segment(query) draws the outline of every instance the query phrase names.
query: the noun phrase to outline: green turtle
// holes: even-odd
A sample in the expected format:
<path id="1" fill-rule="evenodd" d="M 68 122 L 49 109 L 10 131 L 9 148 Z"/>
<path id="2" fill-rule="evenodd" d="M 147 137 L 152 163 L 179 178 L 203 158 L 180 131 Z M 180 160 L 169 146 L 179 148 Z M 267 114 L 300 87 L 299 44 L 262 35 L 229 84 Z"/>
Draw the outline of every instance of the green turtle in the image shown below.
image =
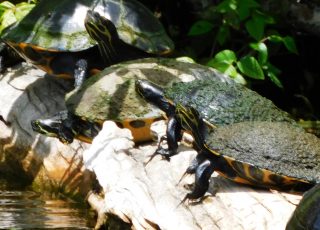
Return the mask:
<path id="1" fill-rule="evenodd" d="M 138 79 L 147 79 L 155 82 L 164 87 L 170 86 L 173 82 L 182 81 L 191 81 L 197 79 L 209 78 L 229 84 L 235 84 L 232 80 L 226 76 L 219 73 L 213 69 L 202 65 L 166 58 L 145 58 L 132 61 L 120 63 L 109 67 L 98 74 L 89 78 L 79 89 L 73 91 L 66 96 L 66 103 L 67 111 L 61 112 L 50 118 L 46 119 L 36 119 L 31 122 L 34 131 L 50 136 L 56 137 L 65 143 L 70 143 L 76 138 L 90 143 L 97 134 L 105 120 L 113 120 L 121 127 L 130 129 L 136 142 L 148 141 L 152 139 L 150 132 L 150 125 L 156 120 L 163 118 L 163 114 L 161 110 L 144 101 L 137 93 L 135 89 L 135 81 Z"/>
<path id="2" fill-rule="evenodd" d="M 1 41 L 10 46 L 25 59 L 49 74 L 65 78 L 75 78 L 77 87 L 81 84 L 86 76 L 94 74 L 108 66 L 120 61 L 133 59 L 149 55 L 159 55 L 170 52 L 173 48 L 173 43 L 158 20 L 149 10 L 136 0 L 81 0 L 77 1 L 69 0 L 61 0 L 58 5 L 55 1 L 40 1 L 31 11 L 27 16 L 17 23 L 5 29 L 1 35 Z"/>
<path id="3" fill-rule="evenodd" d="M 194 107 L 201 115 L 206 122 L 211 126 L 221 126 L 244 121 L 279 121 L 295 123 L 289 114 L 281 110 L 273 104 L 274 103 L 242 85 L 236 83 L 232 84 L 226 82 L 216 81 L 209 79 L 200 79 L 200 80 L 189 82 L 178 82 L 169 87 L 163 88 L 150 81 L 144 80 L 137 80 L 136 85 L 137 92 L 147 101 L 153 104 L 165 112 L 168 121 L 166 138 L 168 143 L 168 148 L 159 147 L 154 156 L 159 154 L 167 158 L 177 153 L 178 143 L 182 137 L 181 132 L 183 130 L 181 126 L 177 121 L 176 114 L 176 104 L 188 105 Z"/>

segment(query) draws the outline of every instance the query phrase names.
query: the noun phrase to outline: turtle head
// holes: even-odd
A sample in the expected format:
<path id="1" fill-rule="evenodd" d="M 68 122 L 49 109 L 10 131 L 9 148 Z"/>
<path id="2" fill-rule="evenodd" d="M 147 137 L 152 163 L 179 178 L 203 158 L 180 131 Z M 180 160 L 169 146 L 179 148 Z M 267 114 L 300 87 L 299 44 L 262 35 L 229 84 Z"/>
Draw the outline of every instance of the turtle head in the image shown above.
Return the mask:
<path id="1" fill-rule="evenodd" d="M 165 112 L 168 117 L 172 116 L 174 113 L 175 107 L 171 101 L 165 97 L 164 92 L 164 90 L 159 86 L 153 83 L 146 80 L 136 80 L 135 85 L 136 91 L 143 99 L 159 108 L 160 109 Z"/>
<path id="2" fill-rule="evenodd" d="M 195 140 L 196 145 L 200 148 L 204 143 L 206 131 L 206 126 L 198 111 L 192 107 L 190 106 L 184 106 L 180 103 L 176 105 L 175 115 L 178 122 L 181 126 L 183 130 L 184 130 L 191 133 Z"/>
<path id="3" fill-rule="evenodd" d="M 85 27 L 91 38 L 92 38 L 98 42 L 105 41 L 111 42 L 113 38 L 118 38 L 118 35 L 117 30 L 113 22 L 106 18 L 102 16 L 97 12 L 90 10 L 88 10 L 86 15 L 85 22 Z"/>
<path id="4" fill-rule="evenodd" d="M 87 31 L 90 37 L 95 40 L 98 44 L 99 49 L 102 56 L 104 58 L 106 62 L 110 62 L 110 59 L 116 55 L 114 48 L 114 42 L 119 41 L 119 37 L 115 26 L 112 21 L 102 16 L 97 12 L 89 10 L 88 9 L 86 16 L 84 24 Z"/>
<path id="5" fill-rule="evenodd" d="M 32 120 L 31 122 L 31 126 L 34 131 L 47 136 L 50 137 L 54 137 L 59 138 L 60 141 L 65 144 L 69 144 L 73 142 L 74 135 L 71 129 L 65 125 L 65 121 L 64 116 L 61 112 L 51 118 L 45 119 L 40 119 Z"/>

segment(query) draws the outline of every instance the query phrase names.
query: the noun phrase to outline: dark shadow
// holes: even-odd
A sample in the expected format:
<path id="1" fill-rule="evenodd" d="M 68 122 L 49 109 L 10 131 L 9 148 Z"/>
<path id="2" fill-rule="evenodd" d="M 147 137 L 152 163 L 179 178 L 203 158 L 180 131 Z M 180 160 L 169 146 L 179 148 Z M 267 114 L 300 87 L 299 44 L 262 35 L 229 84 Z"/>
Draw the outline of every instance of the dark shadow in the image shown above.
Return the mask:
<path id="1" fill-rule="evenodd" d="M 6 140 L 2 140 L 2 149 L 1 158 L 6 159 L 0 163 L 0 171 L 9 174 L 17 179 L 21 177 L 26 184 L 30 184 L 37 175 L 39 170 L 42 166 L 42 160 L 34 158 L 30 159 L 29 152 L 32 146 L 43 150 L 43 152 L 37 154 L 44 158 L 50 150 L 50 146 L 45 144 L 45 137 L 42 137 L 31 129 L 30 120 L 42 117 L 47 117 L 65 108 L 64 101 L 64 94 L 72 89 L 72 82 L 61 79 L 59 79 L 46 75 L 44 77 L 40 77 L 24 89 L 24 80 L 22 75 L 31 74 L 27 71 L 32 68 L 19 65 L 10 77 L 3 76 L 1 80 L 7 82 L 7 87 L 11 87 L 18 91 L 22 92 L 21 94 L 10 107 L 10 110 L 8 114 L 0 108 L 0 114 L 5 122 L 10 125 L 12 130 L 11 137 Z M 28 166 L 22 165 L 26 157 L 30 163 Z M 38 78 L 34 75 L 34 79 Z M 17 83 L 20 82 L 21 86 Z"/>
<path id="2" fill-rule="evenodd" d="M 19 65 L 15 67 L 12 73 L 5 73 L 1 78 L 2 91 L 1 96 L 5 97 L 5 91 L 9 92 L 14 91 L 14 95 L 20 94 L 14 97 L 15 101 L 10 105 L 0 108 L 1 123 L 2 127 L 7 126 L 12 132 L 8 134 L 8 138 L 0 140 L 0 175 L 7 178 L 10 183 L 18 183 L 23 188 L 30 186 L 36 178 L 42 180 L 46 177 L 45 167 L 43 161 L 56 147 L 51 138 L 46 137 L 35 132 L 31 129 L 30 120 L 42 117 L 49 117 L 61 110 L 65 109 L 64 98 L 65 94 L 73 88 L 73 82 L 57 78 L 47 75 L 42 76 L 32 67 Z M 53 192 L 56 196 L 61 192 L 65 193 L 65 186 L 67 185 L 77 190 L 83 180 L 81 172 L 82 162 L 79 163 L 78 151 L 75 151 L 74 157 L 68 160 L 69 166 L 59 183 L 50 179 L 43 181 L 38 181 L 33 185 L 42 186 L 42 182 L 47 187 L 43 188 L 39 187 L 37 189 L 44 192 Z M 21 216 L 17 215 L 17 223 L 21 223 Z M 43 222 L 45 224 L 46 215 L 43 215 Z M 36 208 L 41 209 L 41 204 Z M 34 73 L 37 76 L 29 76 Z M 33 155 L 32 150 L 36 150 Z M 73 191 L 69 194 L 74 195 Z M 12 98 L 12 95 L 7 96 Z M 41 216 L 40 219 L 36 221 L 41 221 Z M 24 90 L 25 84 L 27 86 Z M 10 88 L 14 89 L 8 90 Z"/>

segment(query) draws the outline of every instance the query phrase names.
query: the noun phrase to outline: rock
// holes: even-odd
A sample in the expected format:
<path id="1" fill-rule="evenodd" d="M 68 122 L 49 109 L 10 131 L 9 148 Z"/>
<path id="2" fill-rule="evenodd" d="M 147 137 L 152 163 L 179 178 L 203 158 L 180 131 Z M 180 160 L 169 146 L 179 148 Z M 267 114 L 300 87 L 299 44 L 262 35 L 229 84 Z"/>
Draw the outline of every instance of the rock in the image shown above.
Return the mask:
<path id="1" fill-rule="evenodd" d="M 301 30 L 313 35 L 320 36 L 320 22 L 319 18 L 320 12 L 320 7 L 319 1 L 305 1 L 285 0 L 277 1 L 271 0 L 261 2 L 263 8 L 272 15 L 276 16 L 280 22 L 290 29 Z"/>
<path id="2" fill-rule="evenodd" d="M 179 147 L 179 154 L 171 158 L 170 162 L 163 160 L 158 156 L 145 165 L 157 147 L 156 143 L 134 147 L 129 131 L 120 129 L 108 120 L 99 134 L 94 140 L 91 147 L 84 152 L 84 164 L 86 168 L 93 171 L 103 189 L 104 199 L 97 198 L 95 194 L 91 194 L 88 199 L 90 203 L 97 207 L 100 213 L 111 213 L 132 224 L 134 229 L 247 229 L 284 229 L 287 221 L 302 196 L 272 191 L 255 189 L 248 186 L 240 185 L 216 175 L 212 178 L 207 197 L 198 203 L 180 203 L 194 181 L 193 176 L 187 177 L 178 183 L 188 165 L 197 153 L 191 149 L 184 146 Z M 164 120 L 159 122 L 153 133 L 163 133 L 165 128 Z"/>
<path id="3" fill-rule="evenodd" d="M 88 189 L 87 182 L 85 182 L 82 165 L 82 152 L 86 145 L 76 141 L 70 146 L 63 145 L 56 138 L 48 138 L 33 131 L 30 124 L 31 120 L 36 118 L 49 116 L 65 108 L 64 101 L 64 94 L 72 89 L 73 82 L 48 76 L 43 72 L 27 65 L 24 63 L 1 75 L 0 82 L 0 119 L 0 173 L 8 175 L 18 180 L 19 178 L 27 184 L 33 183 L 34 187 L 45 187 L 51 190 L 62 190 L 72 196 L 81 194 L 85 195 Z"/>

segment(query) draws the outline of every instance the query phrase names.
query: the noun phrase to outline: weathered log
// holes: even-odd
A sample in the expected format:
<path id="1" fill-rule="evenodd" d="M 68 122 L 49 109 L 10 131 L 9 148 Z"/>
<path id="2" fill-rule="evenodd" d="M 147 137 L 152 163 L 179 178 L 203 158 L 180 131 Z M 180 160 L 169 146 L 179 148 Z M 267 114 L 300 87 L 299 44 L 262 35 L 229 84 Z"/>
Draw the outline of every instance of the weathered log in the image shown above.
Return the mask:
<path id="1" fill-rule="evenodd" d="M 196 153 L 191 149 L 183 146 L 179 147 L 180 153 L 172 158 L 169 162 L 157 157 L 145 165 L 156 148 L 156 143 L 135 147 L 129 131 L 117 128 L 114 123 L 107 121 L 104 125 L 103 129 L 94 140 L 90 148 L 84 152 L 84 163 L 87 169 L 91 170 L 95 173 L 104 193 L 104 206 L 101 199 L 97 209 L 106 213 L 111 213 L 132 224 L 134 229 L 247 229 L 284 229 L 287 221 L 301 197 L 302 196 L 259 189 L 237 184 L 221 177 L 216 175 L 212 178 L 207 197 L 198 203 L 180 203 L 194 181 L 193 175 L 184 179 L 178 184 L 179 180 Z M 165 128 L 164 122 L 157 127 L 163 132 Z"/>

